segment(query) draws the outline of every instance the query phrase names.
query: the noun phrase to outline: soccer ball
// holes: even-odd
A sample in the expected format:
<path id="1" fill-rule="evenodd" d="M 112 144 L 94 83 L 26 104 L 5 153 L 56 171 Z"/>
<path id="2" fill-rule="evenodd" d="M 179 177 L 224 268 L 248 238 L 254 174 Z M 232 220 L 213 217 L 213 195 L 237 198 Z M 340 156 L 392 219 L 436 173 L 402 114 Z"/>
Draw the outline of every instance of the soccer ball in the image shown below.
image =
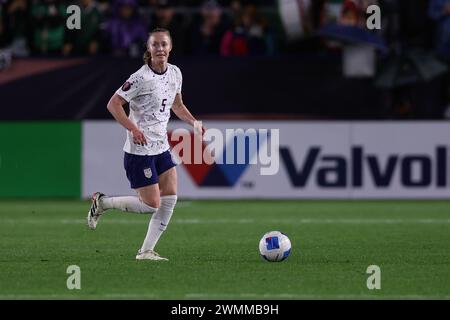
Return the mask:
<path id="1" fill-rule="evenodd" d="M 291 250 L 291 243 L 289 238 L 284 234 L 278 231 L 270 231 L 264 235 L 261 239 L 259 243 L 259 250 L 262 257 L 266 260 L 270 262 L 277 262 L 285 260 L 290 254 Z"/>

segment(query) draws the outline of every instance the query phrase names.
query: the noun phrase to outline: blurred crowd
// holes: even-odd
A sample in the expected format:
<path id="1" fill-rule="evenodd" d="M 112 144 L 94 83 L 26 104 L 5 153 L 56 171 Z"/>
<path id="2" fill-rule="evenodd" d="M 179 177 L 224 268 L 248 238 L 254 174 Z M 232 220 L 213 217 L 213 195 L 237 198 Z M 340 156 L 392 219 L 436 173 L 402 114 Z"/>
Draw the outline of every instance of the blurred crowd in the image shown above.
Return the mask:
<path id="1" fill-rule="evenodd" d="M 171 30 L 174 43 L 174 55 L 217 55 L 226 56 L 271 55 L 299 50 L 318 49 L 324 44 L 313 35 L 322 26 L 331 22 L 364 27 L 368 16 L 366 12 L 367 5 L 376 4 L 381 7 L 383 25 L 381 33 L 390 45 L 404 44 L 430 47 L 435 46 L 442 52 L 450 55 L 450 0 L 261 0 L 257 1 L 235 0 L 220 1 L 216 0 L 110 0 L 81 0 L 77 1 L 55 0 L 0 0 L 0 48 L 10 48 L 15 56 L 44 55 L 84 55 L 107 54 L 135 57 L 142 54 L 148 32 L 157 26 Z M 65 26 L 68 16 L 66 8 L 74 3 L 81 8 L 81 30 L 70 30 Z"/>
<path id="2" fill-rule="evenodd" d="M 214 1 L 124 0 L 103 1 L 85 0 L 75 1 L 53 0 L 32 1 L 28 0 L 5 0 L 1 7 L 0 34 L 0 48 L 10 47 L 16 56 L 42 55 L 92 55 L 105 53 L 117 56 L 128 56 L 135 57 L 141 55 L 149 32 L 156 27 L 170 29 L 174 44 L 174 54 L 237 55 L 269 55 L 274 53 L 274 36 L 268 25 L 268 17 L 262 13 L 261 8 L 275 9 L 275 1 L 259 1 L 255 2 L 239 1 Z M 81 30 L 70 30 L 65 26 L 69 15 L 66 11 L 71 4 L 77 4 L 81 9 Z"/>
<path id="3" fill-rule="evenodd" d="M 450 0 L 261 0 L 257 1 L 239 0 L 177 0 L 81 0 L 77 1 L 59 0 L 0 0 L 0 48 L 10 47 L 16 56 L 26 56 L 36 54 L 52 55 L 97 54 L 102 53 L 133 56 L 141 54 L 148 32 L 156 27 L 164 27 L 171 31 L 174 42 L 174 53 L 185 55 L 207 54 L 227 56 L 258 55 L 268 55 L 304 49 L 318 49 L 323 43 L 314 37 L 316 31 L 324 25 L 331 22 L 364 27 L 367 17 L 366 8 L 372 4 L 380 5 L 382 14 L 382 36 L 391 45 L 416 45 L 428 48 L 435 47 L 443 54 L 450 55 Z M 66 8 L 74 3 L 81 8 L 81 30 L 70 30 L 66 28 L 67 15 Z"/>

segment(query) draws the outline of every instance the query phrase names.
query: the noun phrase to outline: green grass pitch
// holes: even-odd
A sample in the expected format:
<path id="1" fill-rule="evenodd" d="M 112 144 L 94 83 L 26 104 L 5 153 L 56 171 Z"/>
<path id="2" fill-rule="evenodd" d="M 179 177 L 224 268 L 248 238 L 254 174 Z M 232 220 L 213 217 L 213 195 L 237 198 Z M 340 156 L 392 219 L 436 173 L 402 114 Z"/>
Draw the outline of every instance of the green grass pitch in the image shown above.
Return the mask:
<path id="1" fill-rule="evenodd" d="M 0 299 L 251 299 L 450 299 L 450 201 L 180 201 L 169 226 L 156 248 L 160 254 L 169 258 L 169 262 L 135 261 L 135 254 L 141 245 L 147 229 L 149 216 L 110 211 L 104 215 L 95 231 L 89 230 L 86 225 L 86 216 L 90 203 L 86 201 L 54 200 L 33 201 L 29 200 L 0 200 Z M 293 245 L 291 255 L 286 261 L 278 263 L 265 262 L 259 255 L 258 244 L 262 234 L 272 230 L 280 230 L 289 236 Z M 78 265 L 81 271 L 81 290 L 67 290 L 67 267 L 71 265 Z M 378 265 L 381 270 L 381 290 L 368 290 L 366 283 L 369 276 L 366 272 L 368 265 Z"/>

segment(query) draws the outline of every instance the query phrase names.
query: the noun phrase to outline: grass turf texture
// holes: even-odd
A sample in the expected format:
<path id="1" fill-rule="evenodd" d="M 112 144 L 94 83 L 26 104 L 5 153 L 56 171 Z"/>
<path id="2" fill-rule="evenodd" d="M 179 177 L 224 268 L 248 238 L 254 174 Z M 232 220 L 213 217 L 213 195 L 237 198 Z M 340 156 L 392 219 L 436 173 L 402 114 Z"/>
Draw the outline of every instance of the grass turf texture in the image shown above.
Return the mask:
<path id="1" fill-rule="evenodd" d="M 450 299 L 450 202 L 443 201 L 180 201 L 169 226 L 156 248 L 161 255 L 169 258 L 170 262 L 136 261 L 135 256 L 146 233 L 149 216 L 111 211 L 104 215 L 95 231 L 88 230 L 85 219 L 90 203 L 86 201 L 43 201 L 1 200 L 0 207 L 1 256 L 0 261 L 0 299 L 286 299 Z M 289 236 L 293 245 L 291 255 L 286 261 L 278 263 L 265 262 L 259 255 L 258 244 L 262 234 L 272 230 L 280 230 Z M 81 269 L 81 290 L 68 290 L 65 284 L 69 275 L 65 272 L 69 265 L 78 265 Z M 365 283 L 370 275 L 365 272 L 369 265 L 378 265 L 381 269 L 381 290 L 368 290 Z"/>

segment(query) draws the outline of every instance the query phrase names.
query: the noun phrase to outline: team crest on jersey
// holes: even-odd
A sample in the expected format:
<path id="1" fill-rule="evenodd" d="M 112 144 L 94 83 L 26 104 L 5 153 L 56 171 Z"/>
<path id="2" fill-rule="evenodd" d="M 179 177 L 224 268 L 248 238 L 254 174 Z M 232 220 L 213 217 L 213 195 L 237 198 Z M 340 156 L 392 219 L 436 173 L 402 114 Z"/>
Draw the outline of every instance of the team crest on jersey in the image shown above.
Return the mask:
<path id="1" fill-rule="evenodd" d="M 152 173 L 151 168 L 146 168 L 145 170 L 144 168 L 144 173 L 145 177 L 150 179 L 152 177 Z"/>
<path id="2" fill-rule="evenodd" d="M 122 87 L 122 91 L 128 91 L 131 87 L 131 83 L 127 81 L 127 82 L 124 83 Z"/>

